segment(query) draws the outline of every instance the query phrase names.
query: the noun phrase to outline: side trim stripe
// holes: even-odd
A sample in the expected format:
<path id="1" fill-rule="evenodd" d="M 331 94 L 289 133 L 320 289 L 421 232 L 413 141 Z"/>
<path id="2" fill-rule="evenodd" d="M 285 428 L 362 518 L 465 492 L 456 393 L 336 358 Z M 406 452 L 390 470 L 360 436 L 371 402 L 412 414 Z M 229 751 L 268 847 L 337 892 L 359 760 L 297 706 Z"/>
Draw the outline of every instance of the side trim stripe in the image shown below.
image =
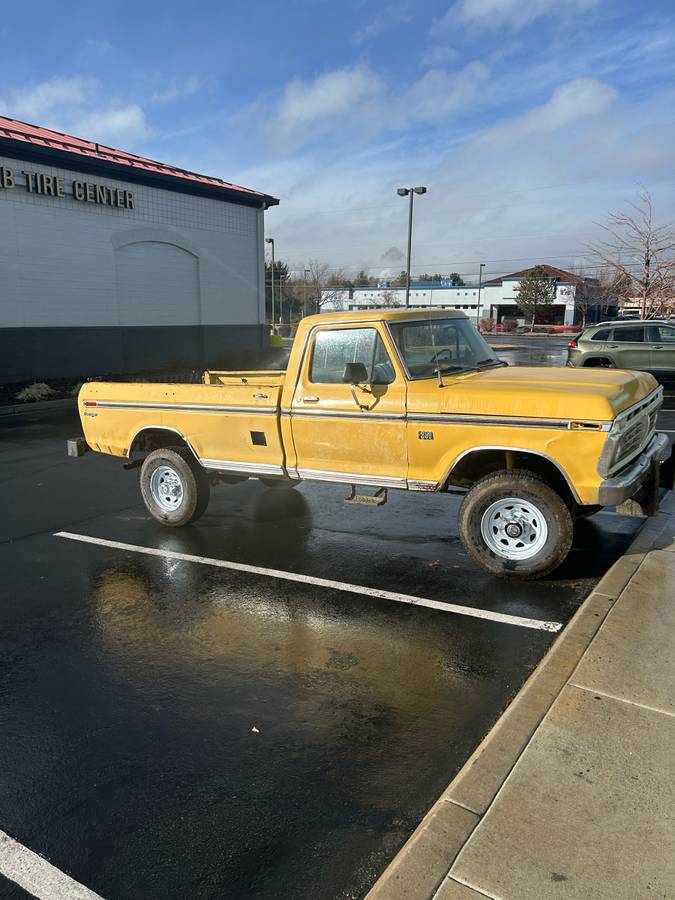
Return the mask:
<path id="1" fill-rule="evenodd" d="M 320 480 L 343 483 L 407 489 L 407 479 L 397 477 L 360 474 L 297 468 L 289 471 L 289 474 L 296 473 L 299 478 L 311 480 Z"/>
<path id="2" fill-rule="evenodd" d="M 116 409 L 143 409 L 177 411 L 184 411 L 214 413 L 254 414 L 277 415 L 277 407 L 259 406 L 230 406 L 210 404 L 168 403 L 97 401 L 95 406 Z"/>
<path id="3" fill-rule="evenodd" d="M 285 471 L 281 465 L 260 463 L 212 459 L 205 459 L 203 458 L 198 461 L 206 468 L 227 472 L 231 472 L 249 474 L 261 474 L 284 475 Z"/>

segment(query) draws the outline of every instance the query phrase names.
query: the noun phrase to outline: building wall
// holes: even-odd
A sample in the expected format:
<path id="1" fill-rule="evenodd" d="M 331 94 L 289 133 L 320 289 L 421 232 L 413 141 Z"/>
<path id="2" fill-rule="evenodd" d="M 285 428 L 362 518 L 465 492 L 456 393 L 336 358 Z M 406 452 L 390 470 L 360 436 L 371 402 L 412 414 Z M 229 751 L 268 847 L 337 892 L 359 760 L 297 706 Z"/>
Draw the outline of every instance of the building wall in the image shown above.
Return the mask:
<path id="1" fill-rule="evenodd" d="M 146 368 L 212 365 L 226 361 L 229 349 L 260 348 L 263 337 L 263 213 L 259 209 L 222 201 L 0 157 L 0 166 L 14 171 L 16 187 L 0 189 L 0 381 L 8 382 L 47 377 L 89 375 Z M 71 194 L 74 179 L 133 192 L 133 209 L 76 200 Z M 65 197 L 54 197 L 27 192 L 22 169 L 63 178 Z"/>

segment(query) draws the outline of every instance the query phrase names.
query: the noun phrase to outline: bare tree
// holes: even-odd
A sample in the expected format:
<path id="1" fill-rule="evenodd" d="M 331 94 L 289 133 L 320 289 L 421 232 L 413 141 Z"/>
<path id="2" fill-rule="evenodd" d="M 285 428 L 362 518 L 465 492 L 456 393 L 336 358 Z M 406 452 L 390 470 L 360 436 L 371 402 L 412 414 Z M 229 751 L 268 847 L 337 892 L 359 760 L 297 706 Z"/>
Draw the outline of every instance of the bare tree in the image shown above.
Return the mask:
<path id="1" fill-rule="evenodd" d="M 347 288 L 344 284 L 346 280 L 341 270 L 331 269 L 327 263 L 323 263 L 316 259 L 310 259 L 305 267 L 307 274 L 308 311 L 319 313 L 323 310 L 330 309 L 340 309 L 342 299 Z"/>
<path id="2" fill-rule="evenodd" d="M 401 304 L 396 290 L 386 289 L 379 293 L 371 302 L 374 307 L 381 308 L 395 308 L 400 306 Z"/>
<path id="3" fill-rule="evenodd" d="M 651 318 L 675 311 L 675 231 L 671 224 L 659 225 L 655 223 L 652 198 L 648 192 L 642 191 L 636 204 L 631 204 L 627 212 L 611 214 L 602 226 L 607 236 L 606 240 L 589 248 L 594 257 L 613 275 L 615 288 L 621 291 L 622 300 L 630 299 L 639 303 L 642 318 Z"/>
<path id="4" fill-rule="evenodd" d="M 585 329 L 588 316 L 591 311 L 600 307 L 606 308 L 611 305 L 612 299 L 616 296 L 613 289 L 613 277 L 603 278 L 586 276 L 582 267 L 570 266 L 570 270 L 578 279 L 574 285 L 574 307 L 581 317 L 581 328 Z"/>

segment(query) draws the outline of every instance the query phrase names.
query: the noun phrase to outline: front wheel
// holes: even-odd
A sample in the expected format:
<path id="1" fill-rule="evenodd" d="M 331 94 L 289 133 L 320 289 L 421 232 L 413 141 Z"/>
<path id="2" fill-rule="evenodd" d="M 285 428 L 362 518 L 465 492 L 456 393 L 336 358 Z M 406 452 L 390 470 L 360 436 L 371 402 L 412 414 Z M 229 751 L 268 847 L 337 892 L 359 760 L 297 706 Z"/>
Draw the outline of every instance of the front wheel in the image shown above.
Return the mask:
<path id="1" fill-rule="evenodd" d="M 144 461 L 141 471 L 140 482 L 142 497 L 149 512 L 162 524 L 177 527 L 189 524 L 199 518 L 207 508 L 210 492 L 208 477 L 189 452 L 180 448 L 172 449 L 165 448 L 151 452 Z"/>
<path id="2" fill-rule="evenodd" d="M 465 549 L 474 562 L 491 573 L 505 577 L 524 580 L 542 577 L 554 570 L 564 561 L 572 545 L 574 524 L 568 505 L 562 497 L 536 474 L 523 470 L 510 470 L 489 474 L 474 484 L 465 497 L 459 512 L 459 533 Z"/>

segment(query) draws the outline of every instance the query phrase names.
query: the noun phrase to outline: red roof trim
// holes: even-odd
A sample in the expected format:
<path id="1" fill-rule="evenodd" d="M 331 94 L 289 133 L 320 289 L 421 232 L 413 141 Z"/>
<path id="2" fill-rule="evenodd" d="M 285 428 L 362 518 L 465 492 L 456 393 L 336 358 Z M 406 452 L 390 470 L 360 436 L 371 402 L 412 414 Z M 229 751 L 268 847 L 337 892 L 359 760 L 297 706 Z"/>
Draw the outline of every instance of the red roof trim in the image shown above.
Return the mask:
<path id="1" fill-rule="evenodd" d="M 277 203 L 276 199 L 266 194 L 212 177 L 199 174 L 194 172 L 80 138 L 9 118 L 0 116 L 0 137 L 49 149 L 83 156 L 125 168 L 178 178 L 183 181 L 193 182 L 210 187 L 243 194 L 252 199 L 257 198 L 263 203 Z"/>
<path id="2" fill-rule="evenodd" d="M 584 281 L 583 277 L 547 264 L 539 264 L 544 271 L 546 276 L 550 278 L 558 278 L 562 280 L 574 283 Z M 488 285 L 493 286 L 502 284 L 503 280 L 517 279 L 521 279 L 538 266 L 530 266 L 532 267 L 508 274 L 483 282 L 483 286 Z"/>

